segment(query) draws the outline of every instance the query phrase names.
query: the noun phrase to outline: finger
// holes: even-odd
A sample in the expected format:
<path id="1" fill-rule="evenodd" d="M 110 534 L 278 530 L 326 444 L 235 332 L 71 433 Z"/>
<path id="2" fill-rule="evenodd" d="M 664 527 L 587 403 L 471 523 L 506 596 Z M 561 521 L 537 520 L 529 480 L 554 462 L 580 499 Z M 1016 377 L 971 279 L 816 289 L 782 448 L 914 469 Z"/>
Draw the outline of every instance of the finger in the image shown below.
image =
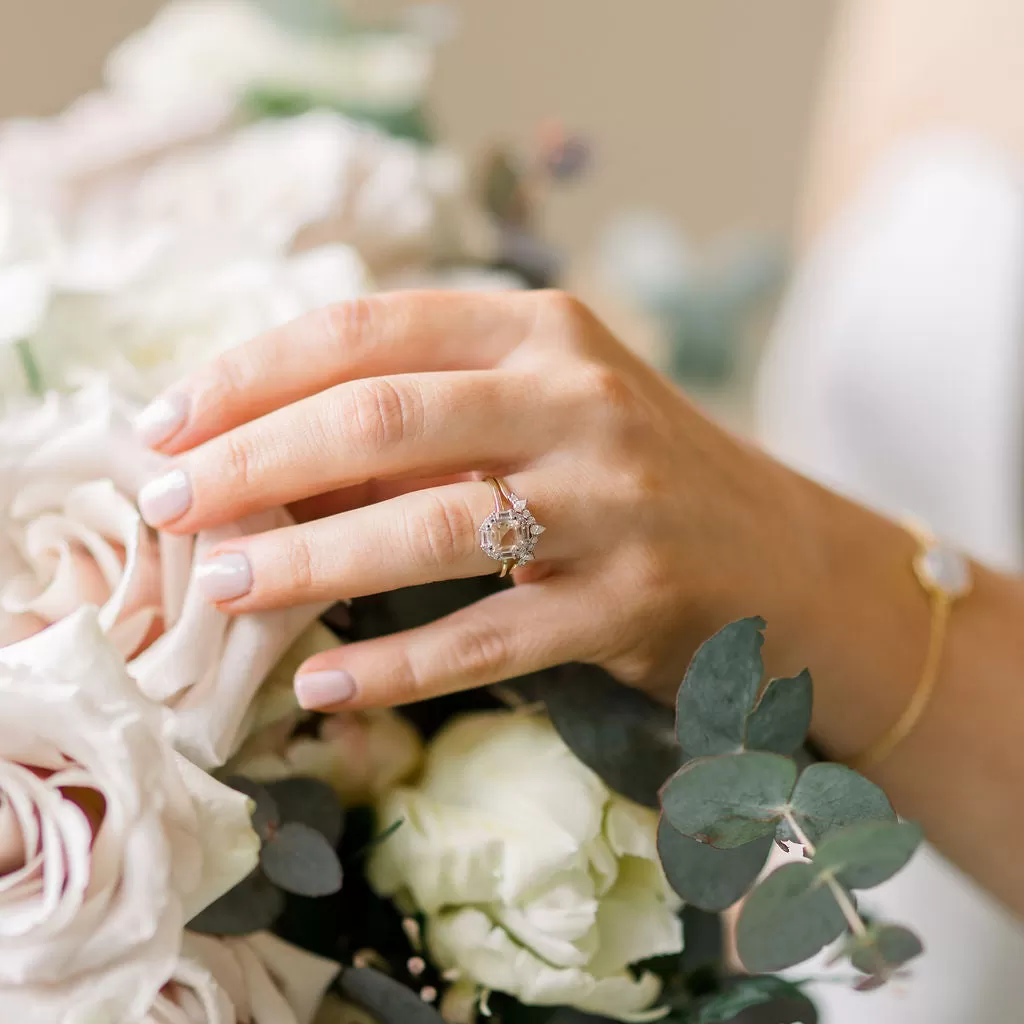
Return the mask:
<path id="1" fill-rule="evenodd" d="M 416 629 L 349 645 L 316 655 L 300 667 L 295 683 L 298 700 L 307 709 L 328 710 L 399 705 L 506 680 L 566 662 L 592 660 L 592 637 L 600 633 L 582 590 L 571 576 L 554 576 L 541 582 L 515 586 L 439 620 Z"/>
<path id="2" fill-rule="evenodd" d="M 220 355 L 146 408 L 137 420 L 136 428 L 147 443 L 169 454 L 180 453 L 218 434 L 336 384 L 367 377 L 398 373 L 494 367 L 523 337 L 529 326 L 530 312 L 526 293 L 409 292 L 376 295 L 334 305 L 307 315 Z"/>
<path id="3" fill-rule="evenodd" d="M 231 521 L 251 513 L 378 478 L 415 474 L 423 476 L 452 471 L 519 464 L 550 445 L 549 437 L 561 432 L 551 418 L 561 419 L 567 408 L 554 400 L 554 386 L 538 376 L 498 371 L 473 371 L 384 377 L 348 383 L 286 407 L 211 440 L 180 457 L 173 468 L 140 490 L 139 507 L 148 524 L 179 532 L 190 532 Z M 523 409 L 534 410 L 524 418 Z"/>
<path id="4" fill-rule="evenodd" d="M 491 488 L 483 482 L 471 481 L 405 494 L 384 502 L 318 520 L 227 542 L 215 548 L 197 568 L 197 577 L 208 599 L 225 611 L 235 613 L 358 597 L 431 582 L 495 573 L 499 565 L 480 549 L 479 526 L 495 508 Z M 515 475 L 509 483 L 520 493 L 537 495 L 537 518 L 546 520 L 544 536 L 538 538 L 538 555 L 546 560 L 572 557 L 574 507 L 573 496 L 567 491 L 541 491 L 540 473 Z"/>

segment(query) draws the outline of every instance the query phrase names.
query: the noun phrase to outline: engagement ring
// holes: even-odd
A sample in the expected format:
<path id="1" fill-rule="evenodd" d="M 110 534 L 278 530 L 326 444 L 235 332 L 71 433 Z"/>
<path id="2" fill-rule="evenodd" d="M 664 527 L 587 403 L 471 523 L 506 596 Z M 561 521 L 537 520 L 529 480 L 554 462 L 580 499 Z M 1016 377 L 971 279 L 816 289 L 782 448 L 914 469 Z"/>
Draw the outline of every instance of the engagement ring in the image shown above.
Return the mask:
<path id="1" fill-rule="evenodd" d="M 533 554 L 538 538 L 545 528 L 537 522 L 527 507 L 527 500 L 515 494 L 504 480 L 489 476 L 485 481 L 491 487 L 494 497 L 495 510 L 482 522 L 479 531 L 481 549 L 491 558 L 502 563 L 500 576 L 504 577 L 512 569 L 523 565 L 533 560 Z"/>

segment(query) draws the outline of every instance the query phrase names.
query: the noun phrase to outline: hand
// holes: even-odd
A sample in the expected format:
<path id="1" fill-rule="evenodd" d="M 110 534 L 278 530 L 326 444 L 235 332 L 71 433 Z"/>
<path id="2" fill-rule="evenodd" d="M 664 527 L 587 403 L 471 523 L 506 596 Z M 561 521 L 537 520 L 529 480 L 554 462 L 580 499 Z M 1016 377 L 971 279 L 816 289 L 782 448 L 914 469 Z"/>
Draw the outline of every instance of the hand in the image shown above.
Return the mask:
<path id="1" fill-rule="evenodd" d="M 218 358 L 140 415 L 139 428 L 150 444 L 177 457 L 173 468 L 144 489 L 139 502 L 147 521 L 173 533 L 190 533 L 272 506 L 290 503 L 299 524 L 219 545 L 201 569 L 207 596 L 229 614 L 352 597 L 443 579 L 494 573 L 499 566 L 479 549 L 478 526 L 493 509 L 492 490 L 473 473 L 503 475 L 544 527 L 534 562 L 514 571 L 516 586 L 415 631 L 349 645 L 317 656 L 301 667 L 295 684 L 305 707 L 393 705 L 506 679 L 569 660 L 600 664 L 621 679 L 671 700 L 695 644 L 729 617 L 759 611 L 749 580 L 779 579 L 801 537 L 784 492 L 794 477 L 704 419 L 675 388 L 626 350 L 580 303 L 558 292 L 498 294 L 395 293 L 331 307 L 270 333 Z M 754 604 L 733 608 L 737 592 Z"/>

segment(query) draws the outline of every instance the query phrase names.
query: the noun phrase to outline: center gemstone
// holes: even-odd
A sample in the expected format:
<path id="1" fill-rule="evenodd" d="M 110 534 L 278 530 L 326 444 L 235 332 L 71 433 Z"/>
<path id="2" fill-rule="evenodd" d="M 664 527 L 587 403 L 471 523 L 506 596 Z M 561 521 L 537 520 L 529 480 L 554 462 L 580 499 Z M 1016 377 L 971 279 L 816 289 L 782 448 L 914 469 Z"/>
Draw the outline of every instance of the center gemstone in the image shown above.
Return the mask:
<path id="1" fill-rule="evenodd" d="M 528 539 L 528 534 L 525 525 L 517 514 L 511 511 L 505 511 L 492 516 L 482 531 L 484 545 L 493 556 L 501 559 L 518 557 Z"/>

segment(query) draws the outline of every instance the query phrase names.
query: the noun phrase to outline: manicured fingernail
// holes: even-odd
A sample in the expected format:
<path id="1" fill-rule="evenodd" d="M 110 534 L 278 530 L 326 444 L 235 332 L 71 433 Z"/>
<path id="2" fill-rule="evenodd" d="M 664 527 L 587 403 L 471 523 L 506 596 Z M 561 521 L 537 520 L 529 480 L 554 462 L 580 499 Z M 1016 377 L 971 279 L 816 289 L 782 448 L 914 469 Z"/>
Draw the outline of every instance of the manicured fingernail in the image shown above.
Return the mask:
<path id="1" fill-rule="evenodd" d="M 189 401 L 186 395 L 179 393 L 172 393 L 154 400 L 137 415 L 134 421 L 134 427 L 137 433 L 146 444 L 151 446 L 159 444 L 171 438 L 186 422 L 189 412 Z"/>
<path id="2" fill-rule="evenodd" d="M 141 489 L 138 496 L 138 506 L 144 520 L 151 526 L 159 526 L 178 518 L 190 507 L 192 500 L 191 488 L 187 475 L 181 469 L 174 469 L 146 483 Z"/>
<path id="3" fill-rule="evenodd" d="M 242 552 L 227 552 L 207 558 L 195 570 L 196 580 L 204 596 L 212 602 L 220 602 L 234 599 L 243 596 L 251 590 L 253 581 L 251 566 L 247 557 Z"/>
<path id="4" fill-rule="evenodd" d="M 312 671 L 297 675 L 295 679 L 295 691 L 299 703 L 304 709 L 311 710 L 326 707 L 341 703 L 353 697 L 356 691 L 355 681 L 349 673 L 339 670 Z"/>

